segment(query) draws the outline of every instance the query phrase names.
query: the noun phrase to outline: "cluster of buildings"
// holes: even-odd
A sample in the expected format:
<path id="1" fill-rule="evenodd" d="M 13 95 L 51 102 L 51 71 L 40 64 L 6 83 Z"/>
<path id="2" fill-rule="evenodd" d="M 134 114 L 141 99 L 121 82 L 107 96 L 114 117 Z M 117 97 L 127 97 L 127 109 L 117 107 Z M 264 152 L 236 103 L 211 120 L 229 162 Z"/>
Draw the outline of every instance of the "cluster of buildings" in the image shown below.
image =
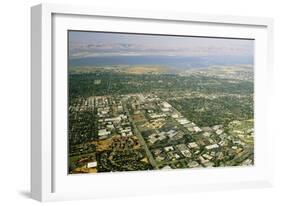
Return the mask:
<path id="1" fill-rule="evenodd" d="M 227 70 L 225 67 L 221 66 L 213 66 L 206 70 L 206 69 L 199 70 L 199 69 L 196 71 L 191 71 L 187 70 L 184 75 L 187 76 L 195 75 L 202 76 L 219 78 L 226 79 L 236 80 L 240 80 L 253 81 L 253 67 L 249 65 L 239 65 L 235 66 L 228 66 Z"/>
<path id="2" fill-rule="evenodd" d="M 223 125 L 219 125 L 200 127 L 184 116 L 170 104 L 166 101 L 164 101 L 155 95 L 149 94 L 145 95 L 141 94 L 133 94 L 135 95 L 111 96 L 102 96 L 90 97 L 76 105 L 72 109 L 78 112 L 88 110 L 94 112 L 96 124 L 96 139 L 101 140 L 112 139 L 112 143 L 116 140 L 120 141 L 125 138 L 125 141 L 136 139 L 139 143 L 142 137 L 148 149 L 145 156 L 150 156 L 155 160 L 157 168 L 169 169 L 170 168 L 186 168 L 207 167 L 237 165 L 253 165 L 253 158 L 248 154 L 252 154 L 252 148 L 248 149 L 247 141 L 253 141 L 253 129 L 242 130 L 239 126 L 242 123 L 238 121 L 232 121 L 226 129 Z M 92 158 L 85 166 L 86 169 L 92 169 L 97 167 L 98 161 Z M 81 153 L 81 148 L 77 148 L 72 152 Z"/>
<path id="3" fill-rule="evenodd" d="M 134 104 L 139 106 L 132 109 L 137 113 L 141 113 L 146 117 L 145 121 L 138 125 L 139 130 L 143 131 L 144 137 L 158 165 L 166 169 L 169 167 L 173 168 L 182 167 L 187 167 L 191 168 L 196 167 L 204 167 L 223 166 L 227 162 L 229 157 L 242 156 L 245 149 L 245 143 L 241 139 L 241 131 L 234 136 L 226 133 L 223 125 L 217 125 L 206 127 L 200 127 L 185 117 L 171 105 L 167 102 L 162 100 L 156 96 L 147 95 L 143 97 L 141 101 L 134 97 Z M 250 164 L 250 158 L 244 164 Z M 232 163 L 235 164 L 234 160 Z"/>
<path id="4" fill-rule="evenodd" d="M 122 136 L 123 137 L 129 137 L 133 135 L 133 133 L 131 125 L 128 117 L 125 113 L 122 104 L 121 99 L 117 99 L 110 97 L 104 96 L 100 96 L 102 97 L 96 97 L 95 100 L 95 106 L 97 109 L 97 113 L 96 115 L 98 119 L 98 138 L 101 139 L 105 139 L 111 136 L 118 135 Z"/>
<path id="5" fill-rule="evenodd" d="M 171 141 L 175 140 L 180 139 L 182 138 L 184 133 L 175 129 L 171 129 L 166 132 L 164 131 L 159 132 L 159 130 L 155 130 L 155 133 L 153 133 L 147 137 L 147 140 L 150 145 L 153 145 L 155 142 L 165 140 L 171 140 Z"/>

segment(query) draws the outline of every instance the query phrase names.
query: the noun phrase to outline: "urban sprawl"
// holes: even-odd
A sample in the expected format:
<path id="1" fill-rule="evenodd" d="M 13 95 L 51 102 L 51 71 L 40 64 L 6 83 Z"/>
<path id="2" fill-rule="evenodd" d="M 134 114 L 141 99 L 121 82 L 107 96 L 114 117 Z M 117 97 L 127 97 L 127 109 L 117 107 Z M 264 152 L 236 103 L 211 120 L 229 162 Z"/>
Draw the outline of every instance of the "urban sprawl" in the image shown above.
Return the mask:
<path id="1" fill-rule="evenodd" d="M 252 71 L 247 67 L 236 67 L 225 69 L 196 70 L 175 74 L 169 74 L 153 70 L 152 72 L 139 74 L 132 70 L 116 68 L 108 68 L 102 71 L 97 68 L 90 72 L 88 68 L 84 70 L 74 69 L 70 75 L 70 87 L 69 120 L 69 174 L 121 171 L 132 171 L 162 169 L 218 167 L 231 166 L 245 166 L 254 164 L 253 98 L 252 89 Z M 80 84 L 83 80 L 84 86 Z M 187 85 L 192 81 L 191 86 Z"/>

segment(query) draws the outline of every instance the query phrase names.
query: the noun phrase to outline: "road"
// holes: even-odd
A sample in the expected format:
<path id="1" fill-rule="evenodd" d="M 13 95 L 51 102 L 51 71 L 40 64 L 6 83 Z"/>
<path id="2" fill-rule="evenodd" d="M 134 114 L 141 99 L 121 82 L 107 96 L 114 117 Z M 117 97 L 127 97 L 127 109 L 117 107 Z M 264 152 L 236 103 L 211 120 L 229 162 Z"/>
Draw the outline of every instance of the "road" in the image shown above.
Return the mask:
<path id="1" fill-rule="evenodd" d="M 143 149 L 144 149 L 149 160 L 149 161 L 153 167 L 154 169 L 158 169 L 158 166 L 154 158 L 153 157 L 153 156 L 148 147 L 143 137 L 136 126 L 129 112 L 127 107 L 126 102 L 125 103 L 123 99 L 122 102 L 123 107 L 129 118 L 129 120 L 132 125 L 136 135 L 140 141 L 141 144 Z"/>

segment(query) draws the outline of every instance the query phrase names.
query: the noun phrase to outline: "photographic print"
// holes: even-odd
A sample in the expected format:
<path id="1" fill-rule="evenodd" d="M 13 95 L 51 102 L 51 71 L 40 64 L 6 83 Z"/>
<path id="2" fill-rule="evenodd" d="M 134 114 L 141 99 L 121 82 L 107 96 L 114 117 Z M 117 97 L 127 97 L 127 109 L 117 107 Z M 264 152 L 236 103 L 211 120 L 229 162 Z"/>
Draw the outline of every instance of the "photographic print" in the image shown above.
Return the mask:
<path id="1" fill-rule="evenodd" d="M 254 39 L 223 38 L 196 36 L 187 36 L 123 33 L 68 30 L 68 174 L 134 171 L 169 169 L 226 167 L 235 166 L 254 166 Z"/>

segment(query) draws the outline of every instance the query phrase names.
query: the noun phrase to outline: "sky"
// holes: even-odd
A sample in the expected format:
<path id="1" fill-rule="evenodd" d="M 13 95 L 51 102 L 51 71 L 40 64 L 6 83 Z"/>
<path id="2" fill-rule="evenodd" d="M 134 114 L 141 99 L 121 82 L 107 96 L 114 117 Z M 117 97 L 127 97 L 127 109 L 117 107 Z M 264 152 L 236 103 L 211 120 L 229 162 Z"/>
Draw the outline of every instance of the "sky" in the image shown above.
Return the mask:
<path id="1" fill-rule="evenodd" d="M 174 36 L 152 35 L 136 34 L 114 33 L 99 32 L 71 31 L 69 33 L 69 58 L 79 58 L 103 56 L 148 56 L 152 55 L 165 56 L 221 56 L 247 56 L 252 57 L 254 52 L 254 40 L 244 39 L 211 38 L 183 36 Z"/>

